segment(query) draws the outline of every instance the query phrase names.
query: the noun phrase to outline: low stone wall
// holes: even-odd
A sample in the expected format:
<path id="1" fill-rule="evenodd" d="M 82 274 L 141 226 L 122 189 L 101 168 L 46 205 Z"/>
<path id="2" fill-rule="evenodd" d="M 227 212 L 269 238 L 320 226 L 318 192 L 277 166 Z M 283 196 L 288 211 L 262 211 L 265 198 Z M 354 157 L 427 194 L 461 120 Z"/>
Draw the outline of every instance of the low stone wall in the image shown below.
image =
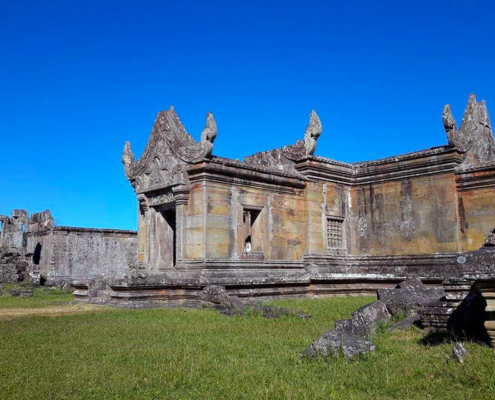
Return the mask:
<path id="1" fill-rule="evenodd" d="M 377 289 L 392 288 L 402 281 L 412 278 L 419 278 L 429 286 L 440 286 L 444 278 L 453 274 L 458 265 L 456 261 L 458 254 L 443 255 L 398 257 L 330 257 L 318 260 L 308 257 L 308 263 L 249 262 L 213 261 L 198 264 L 188 263 L 179 264 L 176 269 L 153 275 L 134 273 L 134 277 L 122 279 L 107 279 L 105 291 L 100 293 L 107 296 L 106 302 L 112 305 L 126 307 L 173 306 L 200 306 L 199 296 L 203 288 L 210 285 L 224 286 L 228 294 L 242 298 L 263 299 L 307 297 L 329 297 L 349 295 L 363 295 L 376 296 Z M 80 279 L 72 281 L 76 289 L 76 300 L 83 302 L 101 302 L 94 290 L 89 289 L 95 282 Z"/>

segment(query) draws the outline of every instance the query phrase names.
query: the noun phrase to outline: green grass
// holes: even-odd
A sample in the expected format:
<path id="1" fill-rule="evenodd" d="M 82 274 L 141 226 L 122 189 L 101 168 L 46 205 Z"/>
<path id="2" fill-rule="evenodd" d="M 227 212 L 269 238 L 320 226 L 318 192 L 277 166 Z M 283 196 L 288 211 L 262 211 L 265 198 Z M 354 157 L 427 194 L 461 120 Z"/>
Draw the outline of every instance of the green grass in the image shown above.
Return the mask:
<path id="1" fill-rule="evenodd" d="M 34 295 L 33 297 L 13 297 L 7 294 L 0 295 L 0 309 L 5 308 L 40 308 L 50 306 L 55 306 L 68 305 L 73 299 L 73 294 L 65 292 L 59 289 L 53 289 L 46 287 L 38 287 L 33 289 Z M 2 284 L 3 292 L 16 288 L 22 287 L 22 285 L 16 284 Z"/>
<path id="2" fill-rule="evenodd" d="M 211 310 L 156 309 L 152 310 L 118 310 L 102 313 L 81 314 L 59 317 L 31 317 L 0 321 L 0 399 L 223 399 L 429 399 L 492 399 L 495 391 L 495 355 L 492 349 L 475 344 L 466 344 L 470 355 L 463 365 L 448 362 L 453 347 L 453 343 L 427 347 L 419 343 L 423 334 L 416 328 L 396 333 L 380 332 L 374 339 L 377 351 L 353 362 L 341 359 L 299 360 L 298 353 L 332 326 L 335 320 L 348 317 L 352 311 L 373 299 L 348 297 L 322 300 L 289 300 L 275 303 L 280 306 L 301 310 L 314 315 L 309 321 L 287 316 L 277 320 L 267 320 L 259 316 L 239 317 L 222 316 Z"/>

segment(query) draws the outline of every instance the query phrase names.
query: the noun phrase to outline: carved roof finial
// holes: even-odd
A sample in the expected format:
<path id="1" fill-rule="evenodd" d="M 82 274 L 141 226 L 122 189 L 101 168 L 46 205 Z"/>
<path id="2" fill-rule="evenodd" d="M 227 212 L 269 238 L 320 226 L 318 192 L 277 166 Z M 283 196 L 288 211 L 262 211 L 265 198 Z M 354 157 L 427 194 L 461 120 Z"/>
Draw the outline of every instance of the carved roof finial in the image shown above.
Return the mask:
<path id="1" fill-rule="evenodd" d="M 318 116 L 313 109 L 310 114 L 310 119 L 305 132 L 304 143 L 305 145 L 306 155 L 313 155 L 315 151 L 316 147 L 316 143 L 318 138 L 322 132 L 322 125 L 320 120 Z"/>
<path id="2" fill-rule="evenodd" d="M 457 129 L 455 118 L 453 116 L 450 105 L 448 103 L 444 108 L 443 110 L 442 117 L 443 124 L 448 138 L 448 142 L 450 146 L 455 146 L 455 140 L 454 135 Z"/>
<path id="3" fill-rule="evenodd" d="M 133 153 L 131 149 L 131 146 L 129 141 L 128 140 L 125 144 L 121 160 L 124 165 L 126 175 L 129 179 L 130 175 L 130 171 L 135 162 L 135 158 Z"/>
<path id="4" fill-rule="evenodd" d="M 203 158 L 207 158 L 211 157 L 213 146 L 214 141 L 217 135 L 217 127 L 216 122 L 212 113 L 208 111 L 207 116 L 206 123 L 205 127 L 202 132 L 201 137 L 201 141 L 202 147 L 204 150 Z"/>
<path id="5" fill-rule="evenodd" d="M 486 105 L 484 101 L 477 102 L 475 94 L 470 94 L 459 130 L 457 129 L 456 124 L 449 105 L 445 106 L 442 114 L 443 124 L 447 134 L 449 145 L 454 146 L 462 153 L 466 153 L 464 163 L 467 164 L 480 163 L 495 160 L 495 145 L 493 133 L 489 119 Z"/>
<path id="6" fill-rule="evenodd" d="M 208 111 L 207 116 L 206 124 L 202 132 L 201 138 L 201 142 L 209 141 L 209 142 L 213 143 L 217 135 L 217 127 L 216 122 L 212 113 Z"/>

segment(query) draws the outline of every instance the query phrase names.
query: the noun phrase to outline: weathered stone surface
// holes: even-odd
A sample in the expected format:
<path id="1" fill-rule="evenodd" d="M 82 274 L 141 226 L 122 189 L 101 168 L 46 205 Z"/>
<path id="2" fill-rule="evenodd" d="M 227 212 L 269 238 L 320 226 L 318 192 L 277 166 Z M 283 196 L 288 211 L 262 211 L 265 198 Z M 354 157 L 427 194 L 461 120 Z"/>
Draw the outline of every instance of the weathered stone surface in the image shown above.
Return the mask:
<path id="1" fill-rule="evenodd" d="M 487 334 L 484 326 L 484 322 L 487 318 L 485 309 L 486 305 L 486 300 L 473 280 L 469 280 L 464 278 L 448 278 L 443 281 L 443 286 L 446 294 L 443 300 L 430 303 L 423 305 L 419 310 L 422 320 L 422 325 L 426 328 L 431 328 L 440 331 L 446 332 L 458 337 L 466 338 L 483 341 L 487 339 Z"/>
<path id="2" fill-rule="evenodd" d="M 55 227 L 55 223 L 53 217 L 48 209 L 43 212 L 36 213 L 32 214 L 29 220 L 29 224 L 27 228 L 27 232 L 31 233 L 45 231 L 53 229 Z"/>
<path id="3" fill-rule="evenodd" d="M 375 347 L 373 343 L 361 337 L 337 330 L 326 332 L 317 340 L 300 353 L 300 358 L 311 357 L 324 357 L 333 356 L 337 357 L 341 354 L 346 358 L 351 359 L 364 354 L 375 350 Z"/>
<path id="4" fill-rule="evenodd" d="M 1 227 L 0 244 L 0 253 L 18 252 L 18 250 L 25 246 L 25 241 L 24 232 L 28 224 L 28 215 L 26 210 L 13 209 L 11 217 L 4 216 L 0 216 Z"/>
<path id="5" fill-rule="evenodd" d="M 70 279 L 77 281 L 77 296 L 82 302 L 91 289 L 81 281 L 99 279 L 108 281 L 109 285 L 100 291 L 102 302 L 131 307 L 174 305 L 200 306 L 204 288 L 215 285 L 225 287 L 230 307 L 244 298 L 302 297 L 374 294 L 377 289 L 388 289 L 405 279 L 420 278 L 430 285 L 439 284 L 447 277 L 467 277 L 474 282 L 493 271 L 489 247 L 494 239 L 488 236 L 484 250 L 476 251 L 495 226 L 495 161 L 493 157 L 493 135 L 485 105 L 471 97 L 459 131 L 448 108 L 443 115 L 449 140 L 448 145 L 373 161 L 346 163 L 314 155 L 316 142 L 323 128 L 318 117 L 313 111 L 303 139 L 292 145 L 248 157 L 242 162 L 212 155 L 217 126 L 210 112 L 199 143 L 189 135 L 172 108 L 157 115 L 146 149 L 137 161 L 128 142 L 122 156 L 125 173 L 136 193 L 139 206 L 137 239 L 134 232 L 55 227 L 49 212 L 34 214 L 29 221 L 27 212 L 18 209 L 9 217 L 2 217 L 1 246 L 11 248 L 0 259 L 0 279 L 32 279 L 37 276 L 48 284 L 63 283 Z M 410 282 L 397 289 L 402 293 L 423 291 L 418 282 Z M 454 310 L 462 299 L 446 299 L 447 306 Z M 414 303 L 403 298 L 403 308 Z M 342 330 L 350 323 L 342 322 Z"/>
<path id="6" fill-rule="evenodd" d="M 334 330 L 325 332 L 321 337 L 300 353 L 300 357 L 312 357 L 321 356 L 326 357 L 330 355 L 338 356 L 341 351 L 343 356 L 351 359 L 359 355 L 375 350 L 373 343 L 367 339 L 370 335 L 374 334 L 381 323 L 390 321 L 391 317 L 386 308 L 385 304 L 379 301 L 375 301 L 364 306 L 352 313 L 350 319 L 336 321 Z"/>
<path id="7" fill-rule="evenodd" d="M 265 306 L 254 303 L 248 304 L 244 303 L 238 296 L 228 294 L 224 286 L 216 285 L 211 285 L 204 288 L 200 296 L 201 301 L 207 306 L 212 305 L 220 314 L 231 316 L 244 316 L 249 309 L 261 313 L 261 315 L 266 318 L 279 318 L 283 316 L 296 316 L 300 318 L 307 319 L 312 316 L 307 315 L 300 311 L 270 306 Z"/>
<path id="8" fill-rule="evenodd" d="M 452 358 L 459 363 L 463 364 L 468 355 L 467 351 L 462 344 L 463 343 L 457 343 L 454 347 L 452 355 Z"/>
<path id="9" fill-rule="evenodd" d="M 375 333 L 380 323 L 391 321 L 391 316 L 384 302 L 380 301 L 375 301 L 364 306 L 353 312 L 351 318 L 351 325 L 352 333 L 362 337 L 366 337 Z"/>
<path id="10" fill-rule="evenodd" d="M 408 315 L 414 314 L 421 306 L 436 301 L 440 301 L 445 295 L 444 289 L 440 287 L 426 287 L 420 279 L 411 279 L 400 283 L 396 289 L 379 289 L 377 292 L 377 297 L 386 304 L 387 308 L 392 315 L 403 312 Z"/>
<path id="11" fill-rule="evenodd" d="M 346 332 L 352 332 L 352 320 L 350 319 L 347 319 L 343 320 L 339 320 L 335 321 L 335 325 L 334 326 L 335 330 Z"/>
<path id="12" fill-rule="evenodd" d="M 203 288 L 200 298 L 203 301 L 208 302 L 216 304 L 220 304 L 228 299 L 228 295 L 225 286 L 215 285 L 210 285 Z"/>
<path id="13" fill-rule="evenodd" d="M 213 143 L 217 135 L 217 126 L 212 114 L 208 112 L 206 125 L 201 136 L 201 142 L 196 142 L 186 131 L 173 107 L 168 110 L 159 112 L 157 116 L 147 145 L 142 156 L 136 162 L 129 142 L 126 142 L 123 153 L 122 158 L 126 175 L 137 192 L 148 188 L 152 189 L 159 185 L 166 186 L 189 183 L 185 169 L 187 165 L 200 161 L 211 156 L 213 148 Z"/>
<path id="14" fill-rule="evenodd" d="M 450 109 L 450 105 L 446 105 L 443 112 L 443 121 L 450 145 L 454 146 L 462 152 L 466 153 L 464 164 L 477 164 L 495 160 L 495 144 L 492 130 L 485 102 L 477 103 L 475 94 L 471 94 L 463 118 L 459 131 L 457 130 L 455 120 Z"/>
<path id="15" fill-rule="evenodd" d="M 5 217 L 0 218 L 2 225 L 0 232 L 0 282 L 31 282 L 49 285 L 67 285 L 72 279 L 85 278 L 91 279 L 97 278 L 124 276 L 130 272 L 136 263 L 137 243 L 136 233 L 132 231 L 98 229 L 67 227 L 55 227 L 54 220 L 49 210 L 32 214 L 30 219 L 26 210 L 13 210 L 11 218 Z"/>
<path id="16" fill-rule="evenodd" d="M 388 329 L 390 332 L 398 330 L 407 329 L 414 325 L 417 325 L 421 320 L 421 316 L 417 313 L 415 313 L 398 322 L 394 324 L 390 327 Z"/>

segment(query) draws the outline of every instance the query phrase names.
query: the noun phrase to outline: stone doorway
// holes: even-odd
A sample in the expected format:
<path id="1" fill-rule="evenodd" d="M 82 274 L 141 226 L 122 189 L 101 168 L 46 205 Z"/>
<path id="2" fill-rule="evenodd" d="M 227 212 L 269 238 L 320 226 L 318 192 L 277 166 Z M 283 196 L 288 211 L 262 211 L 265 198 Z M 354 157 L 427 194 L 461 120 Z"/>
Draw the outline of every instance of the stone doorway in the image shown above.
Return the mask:
<path id="1" fill-rule="evenodd" d="M 175 206 L 158 212 L 157 225 L 157 238 L 156 236 L 158 251 L 158 269 L 171 269 L 175 267 L 177 259 L 176 214 L 176 210 Z"/>

